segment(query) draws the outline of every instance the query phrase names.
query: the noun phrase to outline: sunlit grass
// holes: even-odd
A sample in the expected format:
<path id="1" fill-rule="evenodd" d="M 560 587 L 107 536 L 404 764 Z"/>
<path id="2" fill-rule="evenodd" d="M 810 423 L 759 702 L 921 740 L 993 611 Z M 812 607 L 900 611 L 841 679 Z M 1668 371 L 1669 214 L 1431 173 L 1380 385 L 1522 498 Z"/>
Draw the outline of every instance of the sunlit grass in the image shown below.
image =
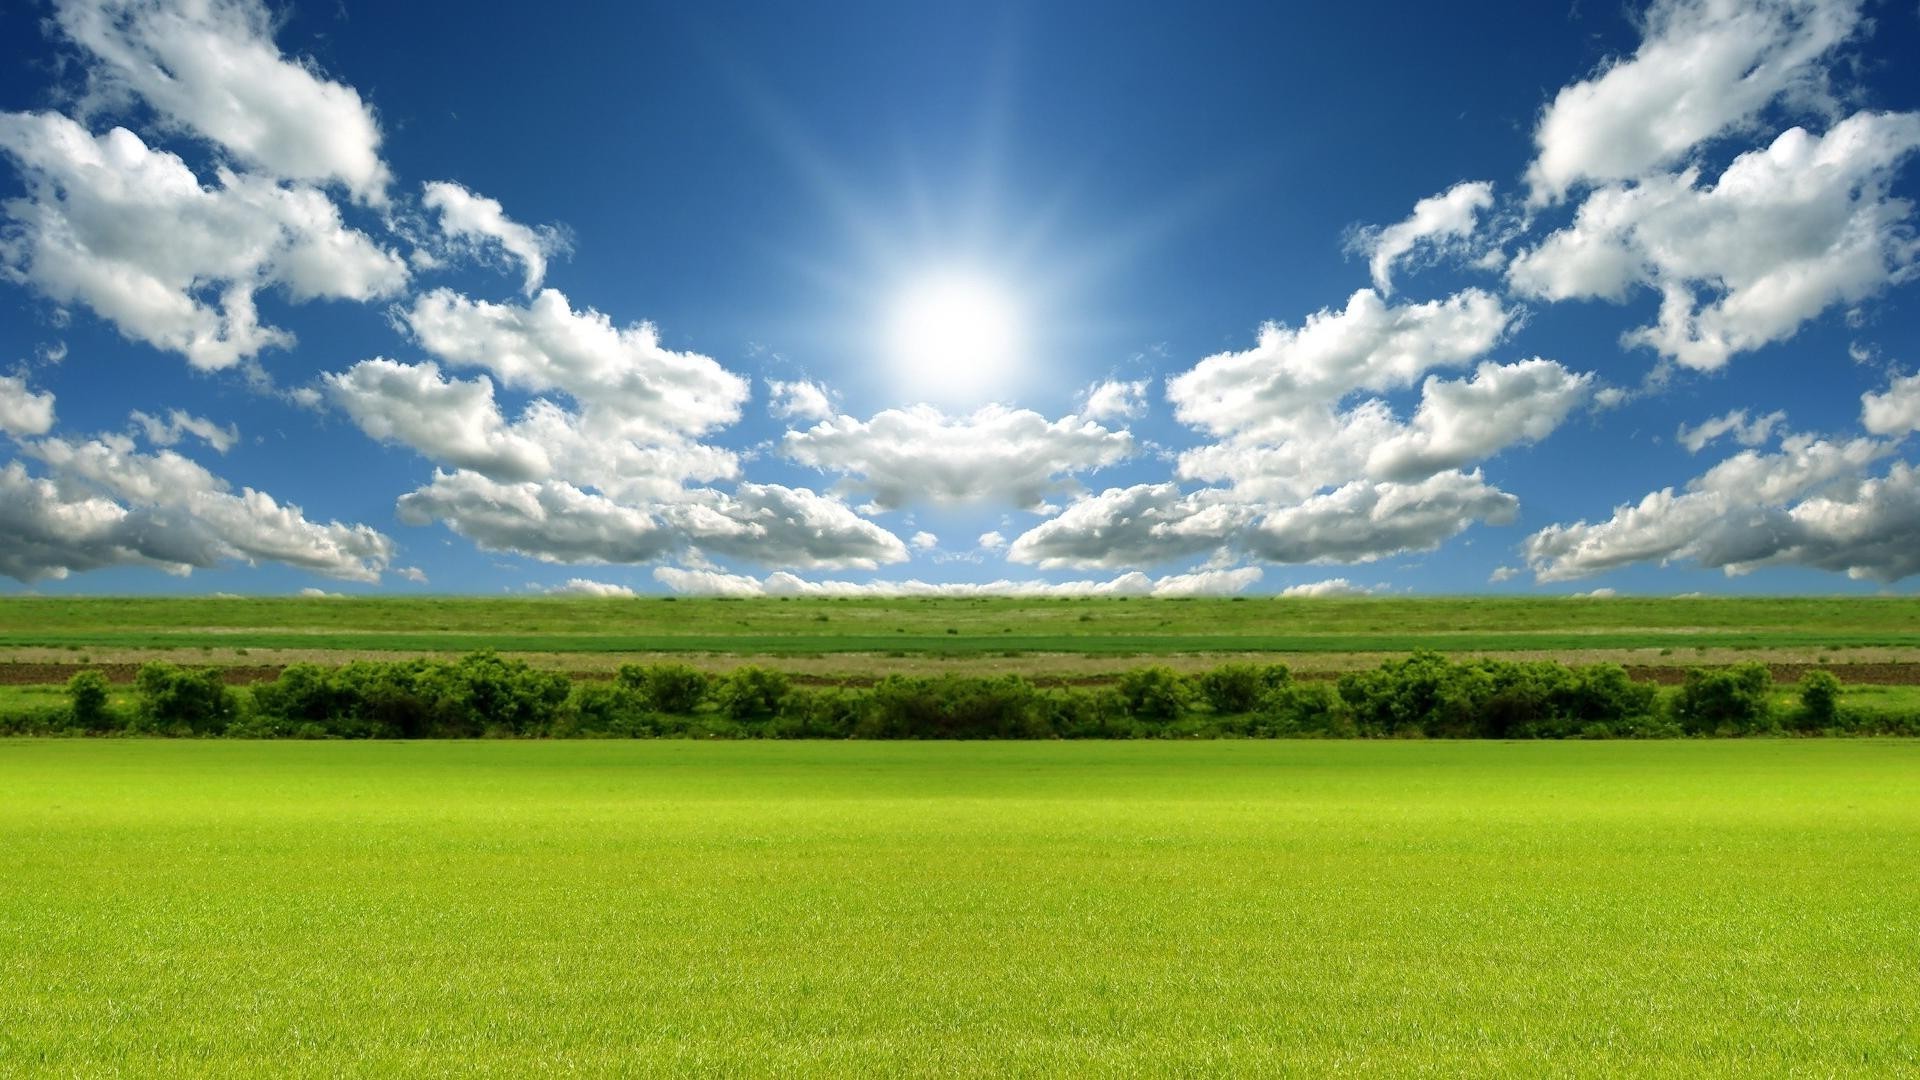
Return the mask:
<path id="1" fill-rule="evenodd" d="M 326 599 L 181 597 L 132 599 L 15 597 L 0 601 L 0 647 L 93 650 L 170 648 L 187 651 L 232 649 L 437 651 L 460 652 L 481 648 L 540 653 L 681 651 L 782 655 L 860 652 L 956 655 L 1038 652 L 1138 655 L 1210 651 L 1405 652 L 1421 648 L 1486 651 L 1662 648 L 1697 653 L 1711 649 L 1920 647 L 1920 598 L 1396 598 L 1090 599 L 1086 600 L 962 599 L 829 600 L 364 598 Z"/>
<path id="2" fill-rule="evenodd" d="M 0 751 L 0 1072 L 145 1075 L 650 1073 L 1131 1074 L 1296 1073 L 1893 1075 L 1920 1069 L 1920 743 L 1882 740 L 1544 744 L 1339 743 L 1073 744 L 455 743 L 355 744 L 6 740 Z"/>

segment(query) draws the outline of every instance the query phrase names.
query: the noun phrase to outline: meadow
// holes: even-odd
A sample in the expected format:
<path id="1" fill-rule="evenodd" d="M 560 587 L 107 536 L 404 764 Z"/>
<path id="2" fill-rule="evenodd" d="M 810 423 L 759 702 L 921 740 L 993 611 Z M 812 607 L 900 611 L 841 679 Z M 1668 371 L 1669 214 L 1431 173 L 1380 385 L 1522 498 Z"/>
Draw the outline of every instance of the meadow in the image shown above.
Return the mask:
<path id="1" fill-rule="evenodd" d="M 1911 1075 L 1920 1071 L 1920 877 L 1920 741 L 961 743 L 440 742 L 360 743 L 0 739 L 0 1073 L 139 1076 L 660 1074 L 1139 1075 L 1368 1073 L 1458 1075 Z"/>
<path id="2" fill-rule="evenodd" d="M 11 597 L 0 603 L 0 650 L 86 650 L 102 659 L 126 650 L 208 650 L 232 661 L 240 650 L 375 653 L 462 653 L 485 648 L 507 653 L 600 654 L 704 653 L 796 657 L 856 653 L 1003 658 L 1033 653 L 1128 656 L 1192 653 L 1404 653 L 1413 651 L 1552 652 L 1605 650 L 1920 649 L 1920 598 L 1281 598 L 905 599 L 471 598 L 83 598 Z"/>

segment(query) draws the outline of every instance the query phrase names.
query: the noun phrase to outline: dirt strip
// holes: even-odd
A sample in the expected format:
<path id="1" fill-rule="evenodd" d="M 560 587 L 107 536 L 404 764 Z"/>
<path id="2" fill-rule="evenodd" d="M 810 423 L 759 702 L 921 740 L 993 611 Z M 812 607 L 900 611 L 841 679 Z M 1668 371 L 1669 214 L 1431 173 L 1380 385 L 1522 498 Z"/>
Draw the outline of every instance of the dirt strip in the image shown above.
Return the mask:
<path id="1" fill-rule="evenodd" d="M 783 670 L 803 685 L 866 686 L 889 674 L 1020 674 L 1043 686 L 1105 685 L 1130 668 L 1162 663 L 1184 670 L 1203 670 L 1228 662 L 1251 662 L 1246 656 L 1210 656 L 1203 659 L 1187 656 L 1121 658 L 1076 658 L 1098 661 L 1098 666 L 1014 664 L 1011 658 L 993 664 L 949 664 L 922 662 L 917 665 L 879 668 L 842 655 L 832 669 L 793 662 L 795 658 L 708 657 L 624 658 L 629 662 L 653 662 L 662 659 L 693 663 L 708 670 L 725 671 L 752 661 Z M 1844 683 L 1860 685 L 1920 685 L 1920 662 L 1906 661 L 1812 663 L 1791 661 L 1767 661 L 1776 684 L 1795 684 L 1806 672 L 1817 669 L 1829 670 Z M 0 660 L 0 685 L 60 685 L 82 670 L 98 670 L 115 684 L 131 684 L 141 664 L 132 662 L 87 662 Z M 1683 683 L 1688 667 L 1720 667 L 1734 660 L 1691 660 L 1679 663 L 1625 663 L 1631 678 L 1667 685 Z M 227 684 L 245 685 L 277 679 L 285 664 L 225 664 L 201 661 L 218 668 Z M 1345 671 L 1374 667 L 1384 656 L 1340 667 L 1299 665 L 1295 656 L 1279 660 L 1290 664 L 1301 679 L 1329 681 Z M 615 672 L 605 667 L 580 669 L 564 664 L 540 664 L 582 680 L 609 680 Z M 1570 663 L 1592 663 L 1601 661 L 1581 658 Z M 335 656 L 330 662 L 343 662 L 348 658 Z"/>

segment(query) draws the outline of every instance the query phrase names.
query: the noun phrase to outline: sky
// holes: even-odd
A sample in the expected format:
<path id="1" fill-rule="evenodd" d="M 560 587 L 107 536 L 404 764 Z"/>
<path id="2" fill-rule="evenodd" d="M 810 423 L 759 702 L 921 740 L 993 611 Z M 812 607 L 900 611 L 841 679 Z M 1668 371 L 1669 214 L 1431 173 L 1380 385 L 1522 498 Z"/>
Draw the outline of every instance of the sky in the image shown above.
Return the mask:
<path id="1" fill-rule="evenodd" d="M 1920 11 L 1908 0 L 1671 0 L 1642 4 L 1332 5 L 992 4 L 621 4 L 539 12 L 503 3 L 58 0 L 0 6 L 0 591 L 49 594 L 1509 594 L 1914 593 L 1920 567 Z"/>

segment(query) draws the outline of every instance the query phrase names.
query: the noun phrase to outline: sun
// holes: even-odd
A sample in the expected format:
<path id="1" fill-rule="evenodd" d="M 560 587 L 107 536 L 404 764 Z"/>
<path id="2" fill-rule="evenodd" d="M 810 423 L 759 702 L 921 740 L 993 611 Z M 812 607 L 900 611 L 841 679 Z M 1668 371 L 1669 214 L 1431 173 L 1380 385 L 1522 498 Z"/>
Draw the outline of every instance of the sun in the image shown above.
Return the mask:
<path id="1" fill-rule="evenodd" d="M 967 273 L 949 272 L 926 277 L 907 288 L 894 301 L 886 338 L 886 353 L 902 390 L 936 404 L 961 405 L 982 404 L 1005 387 L 1019 367 L 1022 340 L 1019 312 L 1008 292 L 986 277 Z"/>

